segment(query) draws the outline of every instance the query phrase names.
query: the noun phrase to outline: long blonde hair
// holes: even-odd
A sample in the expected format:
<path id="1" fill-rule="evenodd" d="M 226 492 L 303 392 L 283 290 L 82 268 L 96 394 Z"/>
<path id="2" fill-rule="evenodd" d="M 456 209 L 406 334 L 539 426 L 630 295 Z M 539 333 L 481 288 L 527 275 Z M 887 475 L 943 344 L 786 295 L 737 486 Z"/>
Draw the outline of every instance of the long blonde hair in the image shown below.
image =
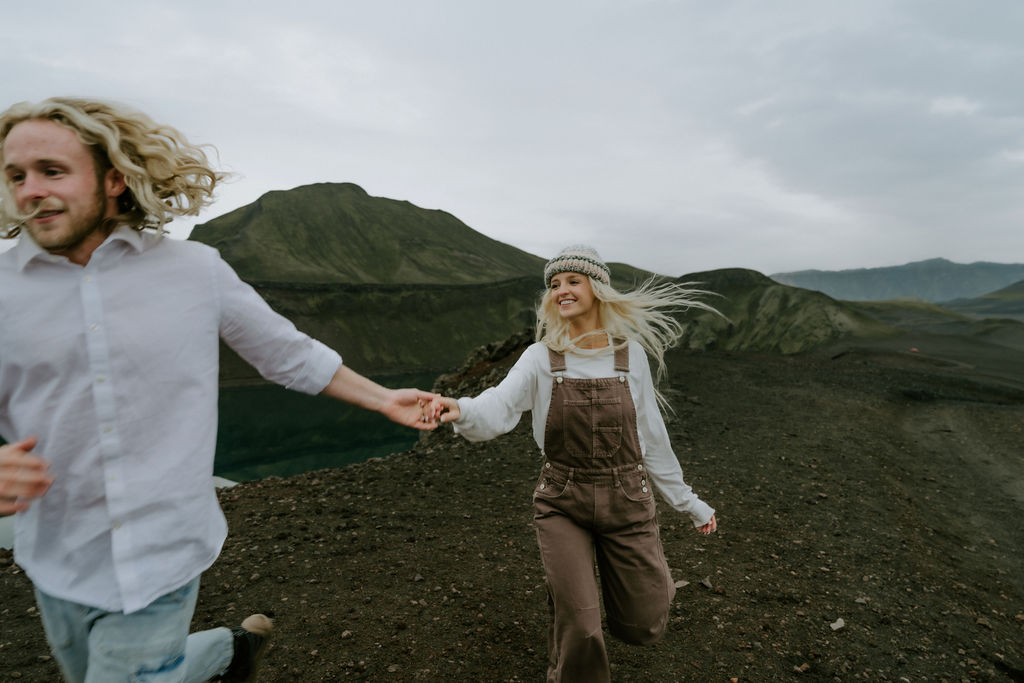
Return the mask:
<path id="1" fill-rule="evenodd" d="M 175 217 L 196 215 L 213 201 L 213 188 L 227 176 L 212 169 L 203 146 L 193 145 L 176 129 L 156 123 L 146 115 L 117 104 L 74 98 L 51 98 L 38 103 L 23 102 L 14 105 L 0 115 L 0 158 L 4 142 L 14 126 L 27 120 L 48 120 L 72 130 L 82 143 L 90 147 L 97 165 L 98 176 L 113 167 L 123 175 L 128 188 L 118 200 L 118 214 L 110 219 L 116 224 L 126 224 L 137 230 L 151 229 L 163 233 L 163 226 Z M 18 235 L 27 216 L 18 211 L 8 183 L 0 183 L 0 237 L 9 238 Z"/>
<path id="2" fill-rule="evenodd" d="M 675 315 L 694 308 L 722 315 L 712 306 L 699 298 L 714 293 L 694 287 L 696 283 L 663 282 L 652 276 L 636 290 L 622 292 L 587 275 L 595 296 L 599 315 L 600 334 L 607 334 L 621 346 L 631 340 L 639 343 L 656 363 L 655 386 L 665 375 L 664 353 L 676 344 L 685 331 L 685 324 Z M 568 322 L 559 315 L 557 307 L 550 294 L 550 289 L 545 289 L 537 306 L 536 339 L 558 353 L 572 352 L 581 338 L 571 338 Z M 596 333 L 590 332 L 583 337 Z"/>

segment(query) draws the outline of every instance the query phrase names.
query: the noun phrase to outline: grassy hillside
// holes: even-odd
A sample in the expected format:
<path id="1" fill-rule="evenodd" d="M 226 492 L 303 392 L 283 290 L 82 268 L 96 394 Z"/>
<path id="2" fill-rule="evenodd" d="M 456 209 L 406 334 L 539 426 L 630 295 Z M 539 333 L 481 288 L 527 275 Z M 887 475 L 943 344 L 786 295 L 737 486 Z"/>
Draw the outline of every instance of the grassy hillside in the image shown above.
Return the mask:
<path id="1" fill-rule="evenodd" d="M 244 280 L 267 283 L 436 284 L 492 282 L 541 273 L 544 259 L 481 235 L 445 211 L 423 209 L 408 202 L 370 196 L 358 185 L 323 183 L 267 193 L 255 202 L 194 228 L 190 238 L 216 247 Z"/>
<path id="2" fill-rule="evenodd" d="M 444 211 L 424 210 L 407 202 L 372 196 L 353 184 L 320 184 L 267 194 L 254 203 L 197 227 L 191 237 L 212 245 L 278 310 L 303 330 L 338 350 L 352 367 L 368 375 L 445 372 L 459 365 L 473 349 L 533 327 L 535 303 L 542 290 L 543 259 L 483 236 Z M 768 351 L 792 354 L 848 340 L 900 340 L 905 333 L 967 336 L 1002 347 L 1021 348 L 1020 329 L 1004 322 L 982 321 L 923 302 L 853 303 L 832 298 L 820 292 L 784 285 L 753 270 L 729 269 L 687 274 L 680 282 L 697 282 L 716 295 L 709 299 L 726 317 L 691 310 L 683 348 Z M 628 290 L 652 274 L 622 263 L 611 263 L 614 285 Z M 256 380 L 254 371 L 230 353 L 224 353 L 223 378 L 231 383 Z M 1013 306 L 1021 299 L 1019 288 L 989 295 L 994 305 Z"/>
<path id="3" fill-rule="evenodd" d="M 1024 281 L 1020 281 L 996 291 L 971 299 L 959 299 L 943 303 L 943 306 L 951 310 L 974 316 L 996 318 L 1009 318 L 1024 322 Z"/>
<path id="4" fill-rule="evenodd" d="M 355 369 L 368 374 L 387 374 L 447 371 L 458 366 L 472 349 L 533 327 L 534 305 L 542 289 L 534 276 L 478 285 L 383 286 L 329 285 L 260 285 L 260 290 L 274 308 L 291 319 L 301 329 L 339 350 Z M 729 319 L 696 310 L 681 314 L 690 322 L 681 346 L 694 350 L 755 350 L 794 354 L 849 338 L 881 338 L 900 334 L 899 330 L 848 303 L 836 301 L 820 293 L 783 286 L 752 270 L 729 269 L 686 275 L 679 281 L 703 283 L 702 287 L 714 293 L 706 298 Z M 226 380 L 246 380 L 255 377 L 247 365 L 227 354 L 223 371 Z"/>
<path id="5" fill-rule="evenodd" d="M 880 302 L 858 302 L 850 304 L 853 309 L 891 326 L 910 333 L 963 337 L 1020 351 L 1024 349 L 1024 322 L 1010 318 L 988 318 L 969 315 L 941 306 L 925 302 L 908 300 L 895 300 Z"/>
<path id="6" fill-rule="evenodd" d="M 726 316 L 727 320 L 706 312 L 692 313 L 692 322 L 684 340 L 684 346 L 691 349 L 716 349 L 774 351 L 788 354 L 801 352 L 847 338 L 876 338 L 899 334 L 894 328 L 857 310 L 847 303 L 834 300 L 822 293 L 783 285 L 755 271 L 740 269 L 724 269 L 686 275 L 679 280 L 703 283 L 703 287 L 719 295 L 706 300 Z"/>
<path id="7" fill-rule="evenodd" d="M 347 362 L 362 372 L 375 375 L 441 371 L 458 365 L 473 348 L 533 325 L 535 303 L 543 288 L 542 275 L 545 260 L 479 234 L 448 213 L 416 207 L 408 202 L 370 196 L 357 185 L 323 183 L 264 195 L 254 203 L 196 227 L 189 238 L 215 246 L 243 279 L 252 284 L 271 305 L 305 331 L 340 351 Z M 258 380 L 253 370 L 230 351 L 224 350 L 222 378 L 230 384 Z M 630 288 L 653 274 L 626 264 L 611 263 L 615 286 Z"/>
<path id="8" fill-rule="evenodd" d="M 349 365 L 363 374 L 384 375 L 443 371 L 458 365 L 472 349 L 495 339 L 500 339 L 533 324 L 533 305 L 541 289 L 540 278 L 533 276 L 493 283 L 406 286 L 400 285 L 260 285 L 258 290 L 276 310 L 292 320 L 298 328 L 338 350 Z M 226 381 L 248 380 L 255 377 L 253 369 L 229 352 L 222 363 L 222 378 Z"/>

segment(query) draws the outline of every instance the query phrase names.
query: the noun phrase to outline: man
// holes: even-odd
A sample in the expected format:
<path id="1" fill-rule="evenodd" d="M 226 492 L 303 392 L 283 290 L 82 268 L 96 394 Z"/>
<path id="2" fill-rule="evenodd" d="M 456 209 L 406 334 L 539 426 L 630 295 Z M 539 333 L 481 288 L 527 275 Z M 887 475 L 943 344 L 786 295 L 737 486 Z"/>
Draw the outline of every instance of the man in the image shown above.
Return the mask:
<path id="1" fill-rule="evenodd" d="M 20 241 L 0 257 L 0 434 L 9 444 L 0 449 L 0 513 L 16 512 L 15 559 L 33 581 L 46 635 L 67 680 L 75 682 L 249 680 L 273 626 L 264 615 L 252 615 L 232 631 L 224 627 L 188 635 L 201 573 L 217 559 L 227 529 L 212 483 L 220 338 L 271 380 L 301 392 L 319 393 L 382 413 L 398 423 L 426 430 L 435 424 L 423 419 L 420 406 L 435 395 L 413 389 L 389 390 L 344 367 L 338 354 L 303 334 L 274 312 L 209 246 L 162 237 L 162 225 L 175 216 L 193 215 L 210 203 L 221 174 L 211 169 L 202 148 L 190 144 L 180 133 L 116 104 L 55 98 L 37 104 L 21 103 L 0 114 L 0 155 L 6 180 L 0 190 L 0 231 Z"/>

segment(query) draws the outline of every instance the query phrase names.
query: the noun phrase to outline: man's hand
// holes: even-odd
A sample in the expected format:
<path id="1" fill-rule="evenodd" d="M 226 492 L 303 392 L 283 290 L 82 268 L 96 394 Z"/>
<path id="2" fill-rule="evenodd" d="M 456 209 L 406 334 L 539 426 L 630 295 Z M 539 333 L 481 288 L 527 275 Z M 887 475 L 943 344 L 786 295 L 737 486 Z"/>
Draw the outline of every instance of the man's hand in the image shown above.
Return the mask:
<path id="1" fill-rule="evenodd" d="M 53 480 L 48 471 L 48 465 L 45 460 L 31 452 L 38 441 L 34 436 L 0 447 L 0 515 L 12 514 L 28 508 L 32 499 L 42 496 L 49 488 Z"/>
<path id="2" fill-rule="evenodd" d="M 320 394 L 373 411 L 379 412 L 398 424 L 422 430 L 431 430 L 437 427 L 435 420 L 429 419 L 429 407 L 436 394 L 415 389 L 388 389 L 341 364 L 328 385 Z"/>
<path id="3" fill-rule="evenodd" d="M 437 422 L 429 417 L 431 401 L 438 395 L 416 389 L 407 388 L 390 390 L 390 395 L 379 409 L 381 413 L 396 423 L 422 430 L 434 430 L 437 426 Z"/>

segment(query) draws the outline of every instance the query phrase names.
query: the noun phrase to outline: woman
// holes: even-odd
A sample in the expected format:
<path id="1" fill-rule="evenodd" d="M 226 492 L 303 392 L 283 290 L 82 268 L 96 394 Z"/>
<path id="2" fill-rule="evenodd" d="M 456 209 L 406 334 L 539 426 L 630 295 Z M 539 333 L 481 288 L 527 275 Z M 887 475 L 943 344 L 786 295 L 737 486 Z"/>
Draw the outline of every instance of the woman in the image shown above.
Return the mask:
<path id="1" fill-rule="evenodd" d="M 685 482 L 677 459 L 672 452 L 646 354 L 656 357 L 661 376 L 664 351 L 678 340 L 684 327 L 667 312 L 692 307 L 714 310 L 692 297 L 700 292 L 672 284 L 657 286 L 650 282 L 634 292 L 620 293 L 610 286 L 610 270 L 591 247 L 579 245 L 566 248 L 546 264 L 544 278 L 547 289 L 538 306 L 537 337 L 500 384 L 473 398 L 437 398 L 432 405 L 433 418 L 452 423 L 456 431 L 471 441 L 483 441 L 512 430 L 525 410 L 532 410 L 534 436 L 545 457 L 534 495 L 536 531 L 545 572 L 552 618 L 549 628 L 549 681 L 610 681 L 610 671 L 602 632 L 597 581 L 593 570 L 596 555 L 610 633 L 627 643 L 652 644 L 662 636 L 675 590 L 660 542 L 651 485 L 676 509 L 687 514 L 701 533 L 709 534 L 718 528 L 714 510 L 699 499 Z"/>

